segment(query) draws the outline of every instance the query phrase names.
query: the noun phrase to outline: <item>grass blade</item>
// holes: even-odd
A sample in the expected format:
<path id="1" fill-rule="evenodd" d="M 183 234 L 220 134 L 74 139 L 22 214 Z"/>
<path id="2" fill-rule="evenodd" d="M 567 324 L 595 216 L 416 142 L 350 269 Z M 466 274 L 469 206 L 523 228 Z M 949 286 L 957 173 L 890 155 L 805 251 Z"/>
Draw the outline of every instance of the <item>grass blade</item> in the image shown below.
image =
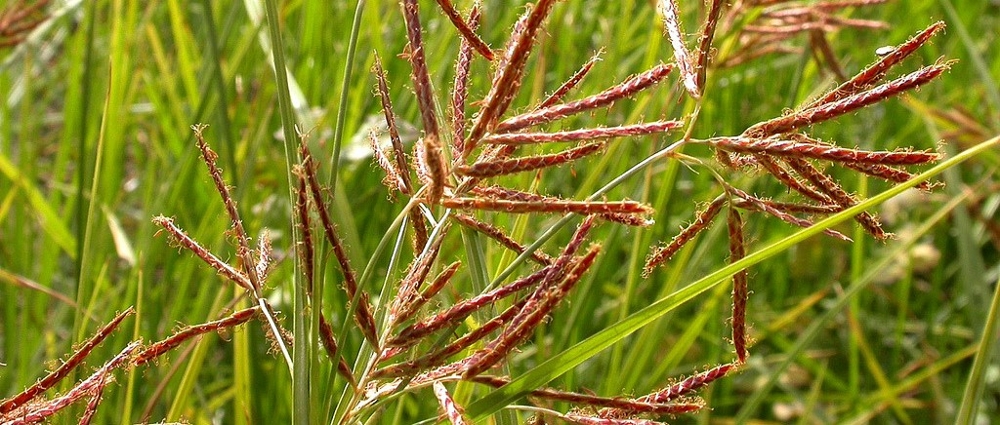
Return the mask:
<path id="1" fill-rule="evenodd" d="M 975 424 L 980 403 L 983 398 L 987 367 L 991 362 L 998 337 L 998 316 L 1000 316 L 1000 281 L 995 286 L 994 294 L 986 321 L 984 325 L 975 358 L 962 399 L 962 403 L 955 421 L 956 424 Z"/>
<path id="2" fill-rule="evenodd" d="M 799 231 L 762 249 L 757 252 L 712 273 L 684 288 L 653 303 L 623 320 L 544 362 L 506 385 L 468 406 L 467 413 L 476 421 L 481 420 L 531 391 L 568 371 L 639 329 L 700 294 L 727 280 L 737 272 L 782 252 L 794 245 L 885 201 L 922 182 L 929 179 L 991 147 L 1000 141 L 1000 135 L 960 153 L 905 183 L 897 186 L 841 212 L 818 222 L 812 227 Z"/>

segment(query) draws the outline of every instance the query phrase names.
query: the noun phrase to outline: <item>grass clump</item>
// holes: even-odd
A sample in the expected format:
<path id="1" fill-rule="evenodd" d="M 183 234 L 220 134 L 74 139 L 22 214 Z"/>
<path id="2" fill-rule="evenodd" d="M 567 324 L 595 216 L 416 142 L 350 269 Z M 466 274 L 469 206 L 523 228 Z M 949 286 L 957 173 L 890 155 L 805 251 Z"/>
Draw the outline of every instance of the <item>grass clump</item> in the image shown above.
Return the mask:
<path id="1" fill-rule="evenodd" d="M 78 237 L 41 256 L 73 258 L 78 281 L 63 306 L 74 318 L 71 334 L 90 337 L 58 368 L 34 384 L 10 380 L 18 390 L 0 404 L 3 422 L 28 423 L 62 417 L 87 421 L 120 416 L 121 421 L 254 422 L 279 418 L 301 423 L 518 422 L 600 424 L 658 423 L 683 414 L 755 416 L 771 388 L 797 360 L 805 384 L 785 384 L 807 410 L 839 420 L 888 412 L 898 421 L 913 422 L 902 394 L 972 356 L 990 356 L 986 337 L 924 367 L 888 377 L 858 319 L 865 310 L 856 298 L 892 260 L 862 239 L 892 240 L 873 207 L 911 187 L 929 195 L 943 190 L 936 177 L 963 185 L 956 166 L 996 144 L 996 137 L 950 155 L 951 143 L 979 128 L 965 126 L 944 145 L 871 141 L 843 128 L 872 108 L 889 115 L 897 98 L 942 78 L 958 64 L 926 52 L 946 26 L 937 21 L 919 32 L 902 31 L 864 67 L 844 62 L 835 42 L 844 34 L 890 29 L 882 20 L 851 16 L 879 6 L 880 1 L 711 3 L 703 10 L 684 10 L 671 0 L 650 5 L 621 4 L 637 17 L 617 23 L 610 41 L 578 53 L 566 33 L 577 17 L 598 13 L 579 3 L 542 0 L 523 7 L 404 0 L 394 9 L 377 2 L 325 13 L 354 28 L 343 44 L 327 45 L 314 33 L 327 19 L 312 1 L 282 11 L 274 0 L 240 10 L 203 2 L 163 9 L 112 4 L 112 77 L 136 63 L 158 120 L 146 125 L 158 141 L 135 151 L 120 152 L 129 130 L 114 123 L 126 103 L 141 98 L 127 77 L 112 78 L 98 134 L 80 124 L 79 147 L 96 146 L 95 171 L 77 177 Z M 841 252 L 854 240 L 848 287 L 826 311 L 815 311 L 829 289 L 804 294 L 796 283 L 807 270 L 776 271 L 765 259 L 802 253 L 820 232 Z M 321 75 L 284 57 L 310 58 L 318 48 L 348 57 L 341 88 L 323 86 Z M 815 355 L 804 351 L 846 307 L 845 354 Z M 22 20 L 4 40 L 16 46 L 39 24 L 39 4 L 16 3 L 10 15 Z M 305 106 L 321 88 L 338 115 L 332 141 Z M 899 351 L 906 350 L 916 305 L 900 289 L 895 335 Z M 921 225 L 902 234 L 899 252 L 972 195 L 955 195 Z M 974 417 L 985 367 L 980 359 L 964 388 L 963 418 Z M 17 310 L 36 313 L 58 292 L 2 269 L 18 285 L 47 295 Z M 339 158 L 347 134 L 355 134 L 376 168 Z M 130 58 L 122 43 L 144 27 L 153 58 Z M 113 179 L 127 176 L 152 185 L 139 200 L 118 192 Z M 174 52 L 144 18 L 162 15 L 170 18 Z M 33 194 L 22 164 L 4 167 L 12 187 Z M 784 78 L 769 87 L 753 77 L 763 62 Z M 141 243 L 134 248 L 118 220 L 130 207 L 142 211 L 127 218 Z M 197 124 L 189 137 L 175 127 L 193 115 L 193 120 L 218 122 L 219 132 Z M 963 123 L 958 117 L 904 96 L 906 105 Z M 208 42 L 202 69 L 193 63 L 192 37 Z M 766 384 L 749 388 L 740 375 L 765 370 Z M 871 199 L 864 196 L 871 177 L 889 187 Z M 100 357 L 106 362 L 86 377 L 84 359 Z M 131 315 L 137 317 L 132 335 L 114 331 Z M 647 50 L 635 49 L 645 27 L 653 28 Z M 122 312 L 94 331 L 101 310 Z M 113 238 L 96 234 L 101 209 Z M 911 266 L 900 280 L 912 288 L 917 278 Z M 804 322 L 796 342 L 781 333 Z M 781 421 L 779 408 L 791 405 L 781 398 L 768 401 Z M 117 371 L 128 373 L 125 385 L 112 385 Z M 168 57 L 176 57 L 183 69 L 171 74 Z M 361 129 L 365 114 L 376 118 L 378 125 Z M 991 208 L 979 208 L 978 221 L 987 223 Z M 168 245 L 149 239 L 155 232 L 168 236 Z M 987 168 L 995 169 L 995 155 L 983 154 Z M 404 25 L 385 34 L 387 19 Z M 216 332 L 232 343 L 209 343 Z M 173 82 L 152 80 L 152 68 Z M 93 32 L 81 41 L 96 50 Z M 874 382 L 862 383 L 862 363 Z M 37 358 L 26 350 L 8 358 Z M 833 269 L 821 282 L 834 287 Z M 959 250 L 980 249 L 967 239 Z M 244 12 L 254 25 L 238 26 Z M 53 236 L 70 234 L 49 224 Z M 87 100 L 71 98 L 79 112 Z M 200 17 L 204 29 L 186 26 Z M 837 225 L 853 218 L 857 229 Z M 785 224 L 803 228 L 789 236 Z M 370 67 L 370 78 L 355 72 Z"/>

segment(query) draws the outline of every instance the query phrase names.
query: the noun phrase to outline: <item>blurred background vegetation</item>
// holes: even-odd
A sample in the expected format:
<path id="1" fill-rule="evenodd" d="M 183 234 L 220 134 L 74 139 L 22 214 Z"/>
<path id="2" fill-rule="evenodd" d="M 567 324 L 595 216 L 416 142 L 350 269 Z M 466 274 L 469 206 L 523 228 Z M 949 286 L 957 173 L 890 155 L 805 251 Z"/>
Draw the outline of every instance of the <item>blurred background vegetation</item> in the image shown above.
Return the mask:
<path id="1" fill-rule="evenodd" d="M 139 314 L 90 357 L 94 368 L 132 339 L 161 340 L 179 325 L 212 321 L 239 292 L 190 255 L 170 246 L 149 220 L 166 214 L 225 260 L 235 258 L 228 221 L 195 147 L 190 125 L 204 122 L 252 234 L 269 228 L 281 263 L 268 284 L 277 309 L 291 310 L 288 191 L 269 42 L 258 1 L 54 1 L 45 8 L 49 16 L 24 41 L 0 54 L 0 398 L 21 391 L 117 312 L 134 305 Z M 703 394 L 712 409 L 674 422 L 725 423 L 744 418 L 761 423 L 951 423 L 961 403 L 997 282 L 1000 247 L 998 153 L 995 149 L 946 172 L 943 187 L 930 194 L 908 193 L 880 206 L 888 230 L 915 244 L 876 243 L 847 224 L 840 230 L 855 238 L 853 245 L 816 236 L 751 269 L 751 361 L 740 374 L 716 383 Z M 364 265 L 401 206 L 390 203 L 366 149 L 368 129 L 381 115 L 369 71 L 375 50 L 384 58 L 397 113 L 403 121 L 418 122 L 404 51 L 405 39 L 396 1 L 370 1 L 363 7 L 356 61 L 345 63 L 355 2 L 293 0 L 280 3 L 284 44 L 298 121 L 313 133 L 311 143 L 327 174 L 332 163 L 340 164 L 334 203 L 339 224 L 356 268 Z M 913 0 L 849 9 L 843 16 L 886 21 L 888 30 L 841 30 L 826 35 L 840 64 L 850 75 L 875 59 L 878 47 L 897 44 L 936 20 L 945 20 L 949 29 L 911 59 L 906 71 L 943 57 L 961 60 L 941 79 L 915 92 L 818 127 L 813 133 L 845 146 L 881 149 L 910 146 L 956 152 L 1000 133 L 999 3 L 979 0 Z M 656 225 L 648 229 L 600 228 L 605 250 L 570 302 L 560 308 L 538 340 L 511 363 L 512 376 L 727 263 L 724 226 L 716 226 L 648 279 L 638 277 L 648 246 L 670 239 L 719 188 L 710 173 L 673 162 L 658 165 L 607 195 L 646 201 L 656 207 Z M 258 324 L 236 332 L 210 336 L 174 351 L 152 366 L 122 374 L 107 391 L 96 424 L 187 420 L 192 423 L 281 423 L 291 416 L 290 378 L 282 361 L 271 352 Z M 603 59 L 572 97 L 594 93 L 673 56 L 652 1 L 560 2 L 554 10 L 515 107 L 522 109 L 542 99 L 600 48 Z M 729 290 L 720 285 L 557 380 L 558 387 L 613 394 L 643 394 L 681 375 L 729 360 Z M 693 137 L 735 134 L 831 88 L 835 78 L 816 57 L 806 36 L 789 41 L 801 51 L 772 55 L 712 72 Z M 677 136 L 615 141 L 607 154 L 538 177 L 532 174 L 506 178 L 510 183 L 580 199 Z M 567 128 L 684 116 L 691 104 L 677 101 L 679 84 L 671 82 L 607 110 L 565 121 Z M 459 37 L 432 1 L 422 7 L 429 66 L 441 102 L 451 82 Z M 481 35 L 495 48 L 501 47 L 524 2 L 486 1 Z M 427 392 L 390 403 L 381 423 L 411 423 L 436 416 L 437 405 Z M 994 360 L 986 369 L 979 423 L 1000 420 L 1000 368 Z M 755 216 L 749 218 L 750 252 L 796 230 L 780 222 Z M 527 240 L 545 228 L 546 221 L 496 215 L 495 222 Z M 783 189 L 769 180 L 747 175 L 732 183 L 762 195 L 780 196 Z M 877 280 L 840 310 L 830 310 L 845 288 L 870 274 Z M 694 34 L 704 12 L 700 1 L 681 4 L 686 32 Z M 489 63 L 474 62 L 471 100 L 485 95 Z M 330 158 L 337 112 L 346 113 L 343 157 Z M 865 195 L 884 191 L 884 182 L 847 178 L 846 188 Z M 327 290 L 328 314 L 342 324 L 345 301 L 340 291 Z M 499 271 L 513 257 L 491 245 L 486 251 L 490 270 Z M 343 105 L 341 83 L 347 65 L 354 72 Z M 461 259 L 464 251 L 457 240 L 445 248 Z M 362 338 L 341 342 L 353 354 Z M 455 394 L 459 401 L 478 397 L 470 390 Z M 692 148 L 685 153 L 706 158 L 707 152 Z M 56 419 L 74 423 L 72 412 Z M 455 2 L 465 12 L 471 1 Z"/>

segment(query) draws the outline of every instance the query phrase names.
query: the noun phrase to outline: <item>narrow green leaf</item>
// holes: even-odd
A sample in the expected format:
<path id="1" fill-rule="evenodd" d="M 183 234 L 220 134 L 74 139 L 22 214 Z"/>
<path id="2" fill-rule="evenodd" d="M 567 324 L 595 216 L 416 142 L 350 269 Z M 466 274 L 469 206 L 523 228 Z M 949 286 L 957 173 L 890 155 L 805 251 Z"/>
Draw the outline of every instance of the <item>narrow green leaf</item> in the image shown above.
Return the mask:
<path id="1" fill-rule="evenodd" d="M 994 294 L 986 321 L 982 330 L 981 337 L 975 356 L 974 363 L 968 379 L 962 399 L 962 403 L 955 421 L 956 424 L 975 424 L 980 404 L 984 394 L 987 368 L 994 356 L 994 348 L 1000 335 L 998 335 L 998 317 L 1000 317 L 1000 280 L 994 286 Z"/>
<path id="2" fill-rule="evenodd" d="M 4 154 L 0 154 L 0 174 L 2 174 L 19 188 L 38 217 L 41 225 L 44 230 L 52 239 L 54 243 L 61 247 L 70 258 L 77 258 L 76 245 L 77 241 L 60 217 L 56 210 L 35 187 L 30 184 L 28 180 L 10 160 Z"/>
<path id="3" fill-rule="evenodd" d="M 737 272 L 772 257 L 796 244 L 883 202 L 924 181 L 929 179 L 985 150 L 1000 141 L 1000 137 L 996 137 L 967 150 L 904 183 L 894 187 L 882 193 L 774 243 L 747 257 L 718 270 L 682 289 L 655 302 L 615 324 L 557 355 L 517 378 L 507 385 L 496 390 L 469 406 L 467 412 L 474 420 L 479 421 L 535 389 L 545 384 L 594 356 L 598 353 L 682 304 L 728 279 Z"/>

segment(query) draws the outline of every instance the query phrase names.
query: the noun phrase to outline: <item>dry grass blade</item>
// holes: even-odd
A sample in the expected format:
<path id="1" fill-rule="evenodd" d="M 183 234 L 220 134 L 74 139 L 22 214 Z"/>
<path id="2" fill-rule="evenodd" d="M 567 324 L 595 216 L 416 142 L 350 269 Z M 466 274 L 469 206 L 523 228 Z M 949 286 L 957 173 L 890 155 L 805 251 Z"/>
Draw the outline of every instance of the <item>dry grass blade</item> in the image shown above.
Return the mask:
<path id="1" fill-rule="evenodd" d="M 66 295 L 52 288 L 46 286 L 25 276 L 11 272 L 0 267 L 0 282 L 5 281 L 15 286 L 24 288 L 31 291 L 35 291 L 41 293 L 67 305 L 76 310 L 78 307 L 75 301 Z M 94 319 L 94 315 L 88 315 L 90 319 Z"/>
<path id="2" fill-rule="evenodd" d="M 813 7 L 820 10 L 841 9 L 851 7 L 859 7 L 882 4 L 883 4 L 890 0 L 828 0 L 816 2 Z"/>
<path id="3" fill-rule="evenodd" d="M 846 28 L 874 30 L 884 30 L 889 28 L 888 24 L 884 22 L 875 20 L 848 18 L 839 16 L 833 14 L 815 10 L 814 14 L 821 23 L 822 27 L 827 33 L 837 29 Z"/>
<path id="4" fill-rule="evenodd" d="M 847 80 L 847 77 L 840 62 L 834 53 L 832 48 L 827 40 L 825 33 L 821 30 L 817 29 L 812 29 L 809 33 L 810 46 L 812 47 L 812 52 L 818 62 L 825 64 L 828 69 L 833 73 L 837 80 L 842 81 Z"/>

